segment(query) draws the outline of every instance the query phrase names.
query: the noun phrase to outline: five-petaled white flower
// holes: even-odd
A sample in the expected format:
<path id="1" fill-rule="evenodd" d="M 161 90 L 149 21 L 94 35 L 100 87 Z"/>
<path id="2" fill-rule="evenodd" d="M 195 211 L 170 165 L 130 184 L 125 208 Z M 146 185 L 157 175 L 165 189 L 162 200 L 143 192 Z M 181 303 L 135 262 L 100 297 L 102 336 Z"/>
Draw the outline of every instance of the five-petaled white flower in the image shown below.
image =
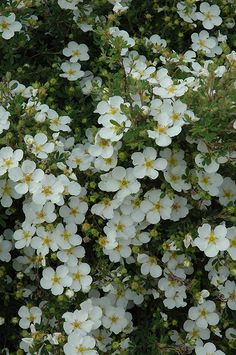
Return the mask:
<path id="1" fill-rule="evenodd" d="M 40 285 L 45 289 L 51 289 L 52 294 L 55 295 L 59 295 L 63 293 L 64 289 L 64 287 L 70 287 L 72 283 L 72 279 L 69 274 L 69 271 L 67 267 L 63 265 L 61 265 L 56 268 L 56 272 L 52 267 L 48 267 L 43 270 L 43 276 L 41 280 L 40 281 Z"/>
<path id="2" fill-rule="evenodd" d="M 198 247 L 201 251 L 204 251 L 205 255 L 209 257 L 214 257 L 217 255 L 219 251 L 222 251 L 227 250 L 230 244 L 229 241 L 226 237 L 227 233 L 227 229 L 224 225 L 220 225 L 216 226 L 213 231 L 209 224 L 203 224 L 202 226 L 198 228 L 198 233 L 199 237 L 197 237 L 194 241 L 194 245 Z"/>
<path id="3" fill-rule="evenodd" d="M 155 179 L 157 178 L 159 174 L 158 170 L 164 170 L 167 166 L 167 162 L 165 159 L 161 158 L 157 158 L 157 152 L 154 148 L 150 147 L 146 147 L 143 152 L 144 153 L 138 152 L 133 153 L 131 157 L 134 165 L 135 165 L 133 172 L 134 176 L 137 178 L 143 178 L 146 176 L 150 177 L 151 179 Z"/>
<path id="4" fill-rule="evenodd" d="M 21 30 L 22 26 L 20 22 L 15 20 L 16 18 L 15 14 L 14 13 L 10 13 L 9 16 L 0 16 L 0 33 L 2 33 L 2 37 L 7 40 L 13 37 L 15 33 L 15 32 L 19 32 Z"/>
<path id="5" fill-rule="evenodd" d="M 197 12 L 196 15 L 197 19 L 201 21 L 202 21 L 203 27 L 209 30 L 210 29 L 211 29 L 215 26 L 219 26 L 222 22 L 222 18 L 218 15 L 220 15 L 220 8 L 216 5 L 210 5 L 209 3 L 205 2 L 204 2 L 200 4 L 200 12 Z"/>
<path id="6" fill-rule="evenodd" d="M 21 306 L 18 312 L 18 314 L 21 318 L 19 322 L 19 326 L 24 329 L 30 328 L 30 325 L 33 324 L 40 324 L 41 322 L 42 311 L 41 310 L 39 307 L 31 307 L 29 308 L 25 306 Z"/>

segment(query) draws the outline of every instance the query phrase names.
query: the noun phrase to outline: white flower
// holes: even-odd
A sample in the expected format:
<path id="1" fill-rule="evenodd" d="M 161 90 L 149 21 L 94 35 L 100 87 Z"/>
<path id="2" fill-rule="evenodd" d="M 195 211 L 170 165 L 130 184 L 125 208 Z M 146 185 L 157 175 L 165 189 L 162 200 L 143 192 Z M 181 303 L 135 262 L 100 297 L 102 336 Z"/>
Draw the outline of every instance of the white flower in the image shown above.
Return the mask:
<path id="1" fill-rule="evenodd" d="M 187 297 L 187 296 L 184 288 L 183 288 L 171 296 L 163 300 L 163 305 L 169 309 L 184 307 L 188 304 L 183 300 Z"/>
<path id="2" fill-rule="evenodd" d="M 41 322 L 41 317 L 42 313 L 41 309 L 37 307 L 33 307 L 29 308 L 25 306 L 21 306 L 18 312 L 18 314 L 21 318 L 19 322 L 19 326 L 24 329 L 30 328 L 30 325 L 33 324 L 40 324 Z"/>
<path id="3" fill-rule="evenodd" d="M 184 330 L 187 332 L 187 339 L 193 340 L 196 341 L 199 339 L 201 339 L 206 340 L 210 338 L 210 332 L 208 328 L 204 329 L 203 328 L 199 328 L 196 324 L 195 321 L 190 320 L 186 320 L 183 325 Z"/>
<path id="4" fill-rule="evenodd" d="M 216 350 L 216 348 L 214 344 L 210 342 L 208 342 L 203 346 L 199 346 L 195 347 L 195 351 L 196 355 L 226 355 L 225 353 L 220 350 Z"/>
<path id="5" fill-rule="evenodd" d="M 72 41 L 68 43 L 67 47 L 63 49 L 63 55 L 67 56 L 65 57 L 70 57 L 70 62 L 75 63 L 79 61 L 87 61 L 89 58 L 87 45 L 83 44 L 79 44 L 73 41 Z"/>
<path id="6" fill-rule="evenodd" d="M 222 22 L 222 18 L 219 16 L 220 12 L 220 8 L 216 5 L 210 5 L 209 3 L 205 2 L 204 2 L 200 4 L 200 12 L 197 12 L 196 15 L 197 19 L 201 21 L 202 21 L 203 27 L 207 29 L 211 29 L 215 26 L 219 26 Z"/>
<path id="7" fill-rule="evenodd" d="M 28 203 L 24 203 L 23 206 L 23 210 L 27 221 L 35 225 L 40 224 L 44 222 L 50 223 L 54 222 L 57 217 L 58 216 L 54 213 L 55 209 L 55 205 L 51 202 L 47 202 L 43 205 L 34 203 L 35 202 L 32 202 Z"/>
<path id="8" fill-rule="evenodd" d="M 222 293 L 224 297 L 227 301 L 227 304 L 230 309 L 235 310 L 236 310 L 236 283 L 233 281 L 227 280 L 223 288 L 221 288 L 220 292 Z"/>
<path id="9" fill-rule="evenodd" d="M 82 241 L 82 239 L 77 233 L 76 235 L 77 229 L 77 228 L 76 224 L 72 223 L 65 225 L 65 226 L 61 223 L 59 223 L 53 232 L 55 240 L 58 245 L 61 249 L 68 249 L 74 246 L 80 245 Z"/>
<path id="10" fill-rule="evenodd" d="M 107 139 L 101 138 L 101 137 L 98 131 L 95 137 L 95 143 L 94 145 L 90 145 L 88 149 L 89 154 L 90 154 L 94 157 L 100 156 L 104 158 L 109 158 L 113 155 L 114 149 L 111 141 Z"/>
<path id="11" fill-rule="evenodd" d="M 162 192 L 163 191 L 154 189 L 149 191 L 144 195 L 145 199 L 141 204 L 141 208 L 146 214 L 146 218 L 149 223 L 154 224 L 158 223 L 162 217 L 163 220 L 170 219 L 171 211 L 171 207 L 173 203 L 173 199 L 172 201 L 168 196 L 161 197 Z"/>
<path id="12" fill-rule="evenodd" d="M 184 82 L 175 85 L 171 79 L 170 77 L 164 77 L 160 82 L 160 87 L 155 87 L 153 88 L 153 92 L 154 94 L 159 96 L 162 98 L 171 98 L 183 96 L 184 94 L 188 89 Z"/>
<path id="13" fill-rule="evenodd" d="M 79 263 L 77 266 L 73 267 L 69 267 L 70 273 L 70 275 L 72 279 L 72 283 L 70 286 L 71 289 L 77 292 L 81 290 L 82 290 L 83 293 L 89 292 L 91 283 L 92 283 L 92 278 L 89 274 L 91 269 L 88 263 Z"/>
<path id="14" fill-rule="evenodd" d="M 131 157 L 132 161 L 135 166 L 133 172 L 135 177 L 138 178 L 143 178 L 146 176 L 150 177 L 151 179 L 155 179 L 157 178 L 159 174 L 158 170 L 163 170 L 165 169 L 167 165 L 167 161 L 165 159 L 161 158 L 156 159 L 157 155 L 157 151 L 154 148 L 150 147 L 146 147 L 143 152 L 144 153 L 137 152 L 133 153 Z"/>
<path id="15" fill-rule="evenodd" d="M 75 333 L 75 334 L 83 336 L 87 334 L 91 331 L 93 326 L 93 322 L 89 319 L 89 313 L 84 310 L 76 310 L 72 313 L 73 312 L 67 312 L 62 315 L 62 316 L 65 320 L 63 327 L 67 335 L 68 334 Z"/>
<path id="16" fill-rule="evenodd" d="M 112 200 L 107 197 L 104 197 L 99 203 L 95 204 L 91 207 L 91 213 L 98 215 L 104 218 L 109 219 L 113 218 L 114 214 L 114 209 L 118 208 L 120 203 L 116 200 Z"/>
<path id="17" fill-rule="evenodd" d="M 108 99 L 108 101 L 102 101 L 98 103 L 97 107 L 94 112 L 97 113 L 99 113 L 102 120 L 102 116 L 107 115 L 109 115 L 110 120 L 111 119 L 115 119 L 113 118 L 121 115 L 122 116 L 123 114 L 120 105 L 125 103 L 122 97 L 118 96 L 113 96 Z"/>
<path id="18" fill-rule="evenodd" d="M 121 30 L 117 27 L 110 27 L 109 29 L 109 33 L 111 34 L 113 38 L 117 38 L 118 37 L 122 39 L 125 43 L 122 47 L 121 51 L 121 55 L 124 56 L 128 52 L 128 48 L 134 47 L 135 43 L 134 39 L 130 37 L 127 31 Z M 111 43 L 114 41 L 110 41 L 112 46 L 113 48 L 114 46 L 115 45 Z"/>
<path id="19" fill-rule="evenodd" d="M 0 135 L 3 131 L 4 130 L 8 130 L 10 126 L 10 122 L 8 121 L 10 114 L 10 112 L 6 111 L 4 107 L 2 106 L 0 106 Z"/>
<path id="20" fill-rule="evenodd" d="M 57 175 L 57 180 L 62 184 L 64 189 L 62 193 L 61 194 L 61 199 L 59 205 L 63 205 L 64 203 L 64 197 L 69 195 L 74 196 L 79 196 L 79 195 L 81 191 L 81 187 L 79 183 L 75 181 L 71 181 L 66 175 L 62 174 L 58 176 Z"/>
<path id="21" fill-rule="evenodd" d="M 96 341 L 96 345 L 100 351 L 105 352 L 109 351 L 108 350 L 108 347 L 111 343 L 113 338 L 109 337 L 110 333 L 108 330 L 99 328 L 101 329 L 94 330 L 92 334 L 94 337 Z"/>
<path id="22" fill-rule="evenodd" d="M 68 61 L 61 64 L 61 68 L 64 73 L 58 75 L 61 77 L 67 78 L 70 81 L 75 81 L 84 76 L 84 71 L 81 70 L 81 65 L 78 63 L 72 63 Z"/>
<path id="23" fill-rule="evenodd" d="M 70 10 L 76 10 L 77 8 L 78 3 L 83 2 L 83 0 L 56 0 L 58 1 L 58 5 L 63 9 Z"/>
<path id="24" fill-rule="evenodd" d="M 98 120 L 98 122 L 102 124 L 104 127 L 99 130 L 99 134 L 102 138 L 111 140 L 112 142 L 116 142 L 120 140 L 122 137 L 124 132 L 128 132 L 127 131 L 131 125 L 131 121 L 127 119 L 128 118 L 124 115 L 115 116 L 112 120 L 109 116 L 109 115 L 100 116 L 103 118 Z"/>
<path id="25" fill-rule="evenodd" d="M 13 237 L 16 241 L 15 243 L 15 247 L 18 249 L 21 249 L 25 247 L 26 246 L 28 247 L 30 244 L 32 236 L 35 234 L 36 228 L 32 225 L 28 224 L 27 222 L 23 222 L 22 225 L 22 229 L 18 229 L 18 230 L 14 232 Z"/>
<path id="26" fill-rule="evenodd" d="M 210 225 L 208 224 L 203 224 L 202 226 L 198 228 L 198 233 L 199 237 L 197 237 L 194 241 L 194 245 L 198 247 L 201 251 L 204 251 L 205 255 L 209 257 L 214 257 L 219 253 L 217 252 L 222 251 L 227 250 L 230 244 L 228 239 L 226 238 L 227 230 L 225 226 L 224 225 L 220 225 L 216 226 L 214 230 L 212 230 Z"/>
<path id="27" fill-rule="evenodd" d="M 155 142 L 158 146 L 165 147 L 171 144 L 172 140 L 171 138 L 178 135 L 181 131 L 181 126 L 173 126 L 173 123 L 171 119 L 168 115 L 163 115 L 158 117 L 158 123 L 154 129 L 155 130 L 147 130 L 148 136 L 153 139 L 155 139 Z"/>
<path id="28" fill-rule="evenodd" d="M 110 192 L 109 191 L 113 192 L 118 191 L 116 195 L 117 199 L 122 200 L 127 196 L 133 193 L 137 193 L 139 191 L 140 185 L 140 184 L 136 179 L 133 173 L 133 169 L 129 168 L 125 169 L 124 167 L 118 166 L 115 168 L 110 172 L 106 174 L 101 175 L 101 180 L 98 185 L 101 190 Z"/>
<path id="29" fill-rule="evenodd" d="M 227 251 L 233 260 L 236 260 L 236 226 L 235 228 L 234 226 L 227 229 L 227 234 L 226 236 L 229 240 L 230 244 L 227 250 Z"/>
<path id="30" fill-rule="evenodd" d="M 72 283 L 72 279 L 69 274 L 68 276 L 69 271 L 67 267 L 63 265 L 61 265 L 56 268 L 56 272 L 53 268 L 49 267 L 43 270 L 43 277 L 40 281 L 40 285 L 45 289 L 51 289 L 52 294 L 55 295 L 59 295 L 63 293 L 64 287 L 70 287 Z"/>
<path id="31" fill-rule="evenodd" d="M 210 54 L 212 49 L 217 45 L 217 41 L 214 37 L 210 37 L 208 32 L 204 30 L 199 33 L 193 33 L 191 36 L 192 42 L 192 46 L 191 46 L 194 51 L 202 50 L 203 51 L 207 54 Z"/>
<path id="32" fill-rule="evenodd" d="M 185 168 L 181 167 L 181 164 L 180 166 L 173 169 L 169 169 L 166 171 L 164 173 L 165 180 L 170 183 L 171 187 L 175 190 L 179 192 L 180 192 L 183 190 L 187 190 L 191 188 L 191 187 L 190 183 L 186 182 L 182 177 L 185 172 Z"/>
<path id="33" fill-rule="evenodd" d="M 13 150 L 11 147 L 4 147 L 0 149 L 0 176 L 4 175 L 10 168 L 17 167 L 19 163 L 20 159 L 21 161 L 23 157 L 23 151 L 20 149 L 18 149 L 14 151 Z"/>
<path id="34" fill-rule="evenodd" d="M 53 110 L 49 109 L 47 112 L 47 118 L 48 118 L 50 122 L 50 126 L 49 127 L 52 131 L 59 132 L 59 131 L 70 132 L 71 130 L 69 126 L 67 125 L 71 122 L 71 118 L 68 116 L 59 116 L 57 112 Z"/>
<path id="35" fill-rule="evenodd" d="M 84 171 L 89 169 L 94 158 L 89 154 L 88 154 L 87 150 L 84 145 L 80 144 L 73 149 L 67 161 L 66 160 L 67 165 L 71 168 L 75 168 L 77 167 L 80 169 L 78 170 Z"/>
<path id="36" fill-rule="evenodd" d="M 15 33 L 20 31 L 22 27 L 21 23 L 19 21 L 15 21 L 16 18 L 14 13 L 11 13 L 7 16 L 0 16 L 0 32 L 2 33 L 2 37 L 7 40 L 13 37 Z"/>
<path id="37" fill-rule="evenodd" d="M 55 240 L 54 236 L 51 231 L 46 231 L 46 229 L 45 228 L 41 226 L 42 227 L 38 227 L 36 231 L 36 236 L 32 238 L 31 243 L 30 242 L 31 247 L 37 250 L 37 254 L 41 254 L 41 255 L 45 256 L 49 253 L 50 249 L 55 252 L 58 248 L 58 246 Z"/>
<path id="38" fill-rule="evenodd" d="M 153 34 L 149 39 L 147 38 L 146 40 L 147 44 L 151 44 L 152 46 L 151 51 L 152 49 L 153 53 L 158 53 L 158 48 L 159 46 L 165 48 L 167 44 L 166 40 L 162 39 L 159 35 L 155 34 Z"/>
<path id="39" fill-rule="evenodd" d="M 87 335 L 82 337 L 74 332 L 68 336 L 68 341 L 63 347 L 65 355 L 98 355 L 98 353 L 96 350 L 92 350 L 95 346 L 95 339 L 92 337 Z"/>
<path id="40" fill-rule="evenodd" d="M 66 223 L 69 223 L 82 224 L 85 218 L 85 215 L 88 209 L 88 204 L 80 198 L 72 196 L 69 200 L 68 206 L 64 205 L 60 208 L 59 213 Z"/>
<path id="41" fill-rule="evenodd" d="M 223 183 L 220 185 L 219 190 L 219 201 L 221 205 L 226 206 L 231 202 L 235 202 L 236 200 L 236 185 L 234 181 L 229 177 L 225 177 L 227 178 L 224 178 Z"/>
<path id="42" fill-rule="evenodd" d="M 15 190 L 15 183 L 9 179 L 8 180 L 4 179 L 0 180 L 0 193 L 1 205 L 4 207 L 9 207 L 11 206 L 13 201 L 12 198 L 17 199 L 21 198 L 22 195 L 18 194 Z"/>
<path id="43" fill-rule="evenodd" d="M 25 135 L 24 140 L 28 147 L 28 149 L 30 149 L 34 155 L 40 159 L 45 159 L 47 158 L 49 153 L 53 152 L 54 148 L 54 143 L 50 142 L 47 142 L 48 138 L 47 137 L 44 133 L 38 133 L 33 137 L 30 135 Z"/>
<path id="44" fill-rule="evenodd" d="M 109 307 L 105 307 L 103 319 L 102 317 L 102 323 L 104 327 L 109 329 L 113 333 L 117 334 L 123 331 L 124 329 L 128 324 L 128 320 L 126 317 L 126 313 L 124 309 L 120 307 L 116 307 L 108 306 Z"/>
<path id="45" fill-rule="evenodd" d="M 157 264 L 157 260 L 156 257 L 152 256 L 149 256 L 145 254 L 138 254 L 137 261 L 142 264 L 141 267 L 141 273 L 144 275 L 148 275 L 149 273 L 152 277 L 157 278 L 162 275 L 162 270 L 160 266 Z"/>
<path id="46" fill-rule="evenodd" d="M 130 217 L 133 221 L 134 222 L 139 222 L 143 221 L 145 217 L 145 213 L 142 209 L 141 207 L 141 203 L 142 201 L 138 195 L 133 195 L 135 196 L 127 196 L 124 200 L 120 206 L 120 209 L 122 213 L 123 214 Z"/>
<path id="47" fill-rule="evenodd" d="M 58 251 L 57 254 L 58 259 L 69 266 L 76 266 L 78 263 L 78 259 L 80 259 L 84 257 L 85 253 L 85 249 L 81 246 L 77 246 L 75 247 L 71 247 L 67 249 Z M 82 239 L 81 240 L 82 242 Z"/>
<path id="48" fill-rule="evenodd" d="M 129 218 L 131 217 L 125 216 L 120 214 L 116 211 L 113 218 L 109 220 L 104 228 L 104 231 L 108 237 L 110 235 L 115 235 L 116 239 L 126 239 L 126 240 L 134 237 L 135 235 L 135 228 L 132 219 Z"/>
<path id="49" fill-rule="evenodd" d="M 47 201 L 51 201 L 53 203 L 57 203 L 60 201 L 61 195 L 59 195 L 63 192 L 64 188 L 64 187 L 60 181 L 59 181 L 54 175 L 50 174 L 49 175 L 45 175 L 43 179 L 40 182 L 36 183 L 37 182 L 32 183 L 31 191 L 33 195 L 32 198 L 34 203 L 42 205 L 46 203 Z"/>
<path id="50" fill-rule="evenodd" d="M 111 238 L 112 240 L 113 237 L 108 236 L 107 241 L 108 239 L 108 243 L 104 245 L 104 247 L 103 251 L 105 255 L 108 255 L 111 262 L 121 262 L 119 261 L 123 258 L 128 258 L 131 254 L 131 249 L 129 245 L 130 244 L 129 240 L 125 240 L 121 239 L 116 241 L 113 245 L 109 244 L 109 238 Z"/>
<path id="51" fill-rule="evenodd" d="M 172 208 L 170 219 L 173 221 L 177 221 L 181 219 L 182 218 L 186 217 L 187 213 L 188 215 L 189 210 L 187 206 L 187 199 L 183 197 L 176 195 L 173 203 L 171 208 Z"/>
<path id="52" fill-rule="evenodd" d="M 4 238 L 1 234 L 0 236 L 0 260 L 4 262 L 9 262 L 11 260 L 11 256 L 10 253 L 9 253 L 12 248 L 12 243 L 8 240 L 4 240 Z"/>
<path id="53" fill-rule="evenodd" d="M 198 178 L 198 183 L 199 185 L 203 190 L 208 192 L 211 196 L 217 196 L 219 193 L 219 188 L 220 186 L 223 182 L 223 178 L 220 174 L 216 173 L 211 173 L 211 174 L 201 171 L 197 172 L 196 173 L 196 174 Z"/>
<path id="54" fill-rule="evenodd" d="M 94 305 L 90 297 L 87 300 L 81 303 L 80 304 L 80 308 L 88 313 L 88 317 L 93 323 L 92 329 L 95 329 L 99 328 L 101 324 L 102 310 L 99 306 Z"/>
<path id="55" fill-rule="evenodd" d="M 216 307 L 215 303 L 210 300 L 206 300 L 203 304 L 199 305 L 196 307 L 191 307 L 189 310 L 189 318 L 192 320 L 196 321 L 196 325 L 200 328 L 206 329 L 209 325 L 214 325 L 218 324 L 219 320 L 219 317 L 217 313 L 215 313 Z"/>
<path id="56" fill-rule="evenodd" d="M 189 6 L 184 2 L 182 1 L 177 3 L 177 11 L 179 15 L 185 22 L 192 23 L 196 20 L 196 5 L 192 4 L 194 5 Z"/>
<path id="57" fill-rule="evenodd" d="M 20 194 L 24 194 L 28 192 L 32 183 L 36 183 L 43 179 L 44 175 L 44 171 L 40 169 L 36 169 L 36 165 L 34 161 L 27 160 L 23 161 L 23 162 L 21 167 L 18 167 L 10 168 L 8 174 L 10 179 L 14 181 L 15 182 L 19 182 L 19 183 L 15 185 L 15 190 Z"/>
<path id="58" fill-rule="evenodd" d="M 211 162 L 210 160 L 209 164 L 204 164 L 204 155 L 200 153 L 201 154 L 197 154 L 195 158 L 195 162 L 197 166 L 202 168 L 208 173 L 214 173 L 219 170 L 220 165 L 215 159 L 211 158 Z"/>

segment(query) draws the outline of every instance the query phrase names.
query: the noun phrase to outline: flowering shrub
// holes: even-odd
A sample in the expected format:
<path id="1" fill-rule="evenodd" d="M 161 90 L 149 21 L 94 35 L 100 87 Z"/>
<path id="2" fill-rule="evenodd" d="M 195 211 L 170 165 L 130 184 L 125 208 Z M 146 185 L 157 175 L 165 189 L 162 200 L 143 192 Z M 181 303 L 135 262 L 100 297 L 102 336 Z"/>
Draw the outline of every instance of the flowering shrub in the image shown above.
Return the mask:
<path id="1" fill-rule="evenodd" d="M 2 354 L 64 354 L 69 355 L 116 354 L 198 354 L 236 354 L 236 223 L 235 142 L 236 124 L 235 103 L 236 97 L 235 2 L 228 0 L 139 1 L 131 0 L 7 0 L 0 3 L 0 47 L 1 51 L 0 114 L 0 274 L 1 285 L 0 334 L 0 350 Z"/>

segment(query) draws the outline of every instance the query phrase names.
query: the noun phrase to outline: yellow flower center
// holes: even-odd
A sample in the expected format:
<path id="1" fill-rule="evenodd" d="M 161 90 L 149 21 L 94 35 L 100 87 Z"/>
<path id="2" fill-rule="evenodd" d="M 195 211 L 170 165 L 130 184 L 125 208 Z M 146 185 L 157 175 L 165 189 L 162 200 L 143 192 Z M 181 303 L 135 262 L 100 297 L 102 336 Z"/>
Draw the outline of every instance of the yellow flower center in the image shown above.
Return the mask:
<path id="1" fill-rule="evenodd" d="M 32 174 L 28 174 L 24 176 L 23 181 L 27 184 L 29 184 L 32 180 Z"/>
<path id="2" fill-rule="evenodd" d="M 80 281 L 81 277 L 81 273 L 79 272 L 75 272 L 77 273 L 73 273 L 73 279 L 77 281 Z"/>
<path id="3" fill-rule="evenodd" d="M 48 246 L 49 246 L 50 242 L 50 240 L 48 236 L 45 236 L 43 239 L 42 244 Z"/>
<path id="4" fill-rule="evenodd" d="M 13 162 L 11 158 L 7 159 L 4 159 L 3 166 L 8 169 L 12 166 Z"/>
<path id="5" fill-rule="evenodd" d="M 124 178 L 124 179 L 119 180 L 120 186 L 122 188 L 126 188 L 128 185 L 128 180 Z"/>
<path id="6" fill-rule="evenodd" d="M 68 241 L 71 235 L 66 229 L 62 234 L 63 239 L 66 241 Z"/>
<path id="7" fill-rule="evenodd" d="M 151 160 L 145 160 L 145 166 L 148 170 L 149 169 L 153 167 L 153 161 Z"/>
<path id="8" fill-rule="evenodd" d="M 104 147 L 110 146 L 109 145 L 109 141 L 105 139 L 101 139 L 99 143 L 99 146 Z"/>
<path id="9" fill-rule="evenodd" d="M 115 315 L 112 315 L 110 318 L 112 323 L 116 323 L 118 319 L 119 318 Z"/>
<path id="10" fill-rule="evenodd" d="M 207 314 L 207 313 L 205 309 L 201 309 L 200 312 L 200 316 L 205 318 Z"/>
<path id="11" fill-rule="evenodd" d="M 52 281 L 53 285 L 58 284 L 60 284 L 61 278 L 56 274 L 52 277 Z"/>
<path id="12" fill-rule="evenodd" d="M 171 116 L 172 120 L 175 121 L 179 120 L 180 116 L 180 113 L 174 112 L 173 112 Z"/>
<path id="13" fill-rule="evenodd" d="M 72 325 L 74 328 L 75 329 L 80 329 L 81 327 L 81 322 L 77 320 L 73 322 Z"/>
<path id="14" fill-rule="evenodd" d="M 154 204 L 153 210 L 159 211 L 161 207 L 161 206 L 160 202 L 158 202 Z"/>
<path id="15" fill-rule="evenodd" d="M 236 248 L 236 234 L 233 238 L 235 239 L 231 239 L 230 242 L 230 247 Z"/>
<path id="16" fill-rule="evenodd" d="M 199 47 L 203 48 L 207 45 L 206 44 L 205 40 L 200 40 L 196 43 L 200 46 Z"/>
<path id="17" fill-rule="evenodd" d="M 167 88 L 167 92 L 169 93 L 173 93 L 177 90 L 176 89 L 173 85 L 171 85 Z"/>
<path id="18" fill-rule="evenodd" d="M 211 12 L 206 12 L 205 15 L 206 19 L 210 21 L 212 20 L 213 16 Z"/>
<path id="19" fill-rule="evenodd" d="M 42 192 L 46 197 L 50 195 L 51 193 L 52 195 L 52 190 L 51 186 L 45 186 L 42 188 Z"/>
<path id="20" fill-rule="evenodd" d="M 209 178 L 208 176 L 204 176 L 201 180 L 202 183 L 204 184 L 208 184 L 210 179 Z"/>
<path id="21" fill-rule="evenodd" d="M 115 115 L 119 110 L 119 109 L 115 107 L 111 107 L 109 112 L 111 115 Z"/>
<path id="22" fill-rule="evenodd" d="M 10 185 L 6 184 L 5 187 L 4 185 L 2 189 L 3 193 L 3 194 L 10 195 L 11 193 L 11 189 Z"/>
<path id="23" fill-rule="evenodd" d="M 77 72 L 75 70 L 71 69 L 70 68 L 67 72 L 67 74 L 71 76 L 75 74 Z"/>
<path id="24" fill-rule="evenodd" d="M 119 232 L 123 232 L 124 230 L 124 225 L 120 223 L 116 224 L 115 223 L 116 229 L 116 231 Z"/>
<path id="25" fill-rule="evenodd" d="M 46 213 L 42 210 L 37 212 L 36 213 L 37 218 L 42 219 L 44 219 L 46 215 Z"/>
<path id="26" fill-rule="evenodd" d="M 27 319 L 29 322 L 33 322 L 34 321 L 36 317 L 34 315 L 30 314 L 27 318 Z"/>
<path id="27" fill-rule="evenodd" d="M 78 353 L 84 353 L 88 348 L 83 347 L 85 346 L 80 345 L 76 347 L 77 354 Z"/>
<path id="28" fill-rule="evenodd" d="M 51 124 L 58 125 L 60 124 L 60 119 L 58 117 L 54 117 L 56 118 L 51 119 Z"/>
<path id="29" fill-rule="evenodd" d="M 72 53 L 72 56 L 76 56 L 79 57 L 81 53 L 78 49 L 76 51 L 75 49 Z"/>
<path id="30" fill-rule="evenodd" d="M 75 207 L 70 209 L 70 213 L 69 214 L 75 217 L 76 216 L 78 212 L 78 208 Z"/>
<path id="31" fill-rule="evenodd" d="M 27 241 L 30 237 L 30 235 L 29 231 L 24 231 L 23 234 L 23 239 Z"/>
<path id="32" fill-rule="evenodd" d="M 215 234 L 213 233 L 215 232 L 211 232 L 208 237 L 207 240 L 208 238 L 208 243 L 211 244 L 216 244 L 217 238 Z"/>
<path id="33" fill-rule="evenodd" d="M 151 265 L 156 265 L 157 264 L 156 259 L 154 256 L 149 256 L 148 260 Z"/>
<path id="34" fill-rule="evenodd" d="M 2 30 L 6 30 L 9 29 L 10 25 L 10 24 L 6 22 L 2 22 L 0 25 L 0 27 Z"/>

